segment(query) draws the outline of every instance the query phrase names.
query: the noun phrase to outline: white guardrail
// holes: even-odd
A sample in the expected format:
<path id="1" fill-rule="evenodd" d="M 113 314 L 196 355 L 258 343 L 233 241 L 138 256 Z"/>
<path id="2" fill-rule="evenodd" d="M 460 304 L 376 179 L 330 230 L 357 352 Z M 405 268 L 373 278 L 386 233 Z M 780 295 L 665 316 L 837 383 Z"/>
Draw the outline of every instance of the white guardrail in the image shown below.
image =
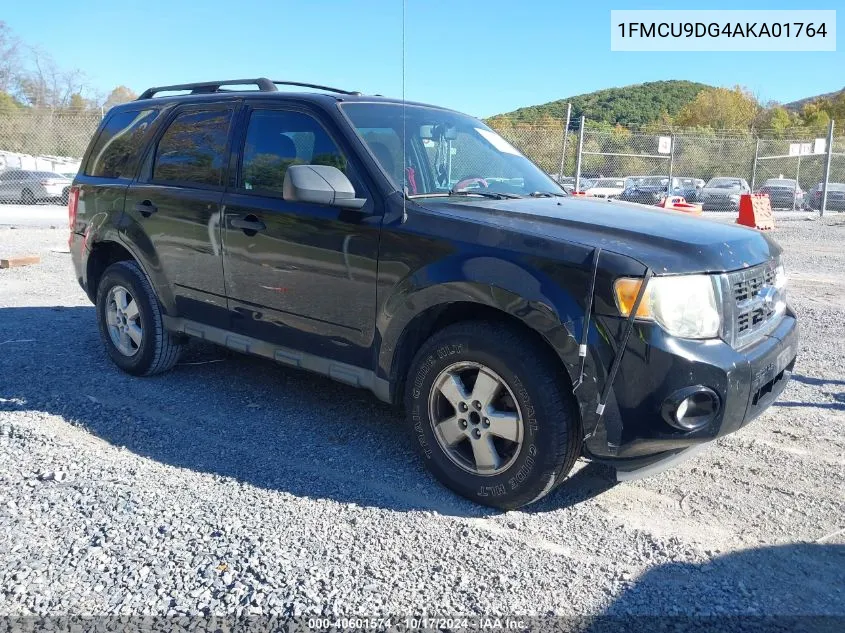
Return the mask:
<path id="1" fill-rule="evenodd" d="M 72 177 L 78 172 L 80 166 L 80 162 L 77 158 L 43 155 L 36 156 L 32 155 L 4 151 L 0 150 L 0 171 L 11 169 L 20 169 L 36 171 L 46 171 L 53 172 Z"/>

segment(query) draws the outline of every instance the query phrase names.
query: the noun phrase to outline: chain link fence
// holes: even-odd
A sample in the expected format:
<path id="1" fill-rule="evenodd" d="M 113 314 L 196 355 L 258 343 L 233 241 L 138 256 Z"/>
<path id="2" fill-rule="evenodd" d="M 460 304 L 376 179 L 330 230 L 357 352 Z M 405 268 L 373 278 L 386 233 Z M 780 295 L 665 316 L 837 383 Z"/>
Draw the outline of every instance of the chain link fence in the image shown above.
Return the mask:
<path id="1" fill-rule="evenodd" d="M 0 170 L 7 168 L 38 169 L 53 170 L 66 165 L 78 165 L 79 161 L 102 118 L 101 111 L 84 111 L 41 109 L 34 108 L 16 112 L 0 112 Z"/>
<path id="2" fill-rule="evenodd" d="M 820 209 L 821 190 L 828 158 L 830 163 L 827 211 L 845 211 L 845 136 L 834 136 L 831 144 L 825 135 L 786 134 L 784 138 L 771 138 L 775 133 L 742 131 L 680 130 L 654 133 L 618 126 L 591 127 L 589 119 L 584 120 L 583 136 L 580 129 L 581 120 L 572 121 L 565 132 L 565 121 L 549 121 L 535 125 L 496 117 L 491 123 L 500 134 L 561 183 L 572 187 L 577 178 L 580 190 L 588 190 L 598 178 L 622 180 L 626 188 L 639 182 L 664 187 L 672 175 L 673 186 L 693 202 L 702 202 L 706 210 L 735 211 L 736 205 L 713 189 L 736 187 L 738 191 L 768 192 L 776 210 Z M 717 199 L 709 206 L 705 197 Z"/>
<path id="3" fill-rule="evenodd" d="M 778 138 L 764 131 L 713 132 L 708 130 L 653 132 L 621 127 L 599 126 L 582 117 L 568 122 L 552 119 L 529 123 L 497 117 L 490 123 L 502 136 L 560 182 L 573 186 L 575 180 L 587 187 L 598 177 L 625 180 L 625 187 L 645 178 L 682 179 L 687 196 L 700 198 L 714 179 L 742 180 L 752 192 L 778 186 L 777 195 L 769 195 L 779 209 L 820 209 L 822 183 L 829 165 L 828 210 L 845 210 L 845 139 L 841 133 L 830 143 L 826 137 L 793 132 Z M 76 166 L 104 114 L 98 110 L 81 111 L 42 109 L 29 109 L 15 112 L 0 112 L 0 168 L 49 169 L 65 172 Z M 779 195 L 791 185 L 793 189 L 792 196 Z M 475 176 L 473 166 L 464 166 L 467 174 Z M 698 184 L 695 191 L 689 188 L 690 181 Z M 460 156 L 455 154 L 456 167 L 460 166 Z"/>

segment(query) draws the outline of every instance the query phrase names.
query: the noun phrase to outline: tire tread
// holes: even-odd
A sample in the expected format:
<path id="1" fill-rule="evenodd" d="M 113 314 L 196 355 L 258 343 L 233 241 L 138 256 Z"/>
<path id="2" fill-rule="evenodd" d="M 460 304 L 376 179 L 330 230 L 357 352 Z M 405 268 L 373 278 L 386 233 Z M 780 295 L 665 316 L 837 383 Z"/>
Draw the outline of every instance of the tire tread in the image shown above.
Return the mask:
<path id="1" fill-rule="evenodd" d="M 148 324 L 149 330 L 154 347 L 153 358 L 148 367 L 139 374 L 149 376 L 165 372 L 171 369 L 178 361 L 182 347 L 177 337 L 165 329 L 161 306 L 149 280 L 136 262 L 129 260 L 116 262 L 107 268 L 102 277 L 104 279 L 110 269 L 119 269 L 134 278 L 145 294 L 152 311 L 152 323 Z"/>
<path id="2" fill-rule="evenodd" d="M 548 462 L 554 466 L 542 474 L 541 479 L 543 483 L 540 493 L 532 497 L 518 496 L 499 506 L 508 509 L 514 509 L 539 500 L 548 494 L 562 483 L 581 453 L 582 439 L 580 431 L 580 417 L 572 395 L 567 389 L 568 377 L 550 348 L 510 324 L 484 320 L 458 322 L 439 330 L 423 344 L 412 362 L 409 375 L 413 375 L 420 361 L 447 340 L 465 337 L 486 340 L 493 349 L 508 350 L 513 354 L 531 358 L 533 362 L 524 364 L 522 376 L 527 387 L 544 399 L 543 411 L 547 422 L 560 424 L 560 428 L 552 457 Z"/>

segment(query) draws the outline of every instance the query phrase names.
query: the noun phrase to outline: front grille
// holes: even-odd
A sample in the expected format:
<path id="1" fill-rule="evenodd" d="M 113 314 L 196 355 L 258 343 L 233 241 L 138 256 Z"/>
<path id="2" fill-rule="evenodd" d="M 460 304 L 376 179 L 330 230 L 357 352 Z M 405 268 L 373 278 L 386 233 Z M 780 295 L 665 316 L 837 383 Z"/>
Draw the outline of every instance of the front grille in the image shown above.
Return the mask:
<path id="1" fill-rule="evenodd" d="M 742 271 L 728 274 L 729 295 L 732 300 L 730 311 L 733 316 L 733 342 L 735 347 L 742 347 L 753 342 L 761 337 L 775 325 L 778 318 L 777 303 L 773 301 L 765 301 L 760 292 L 766 287 L 775 285 L 777 261 L 773 261 Z"/>

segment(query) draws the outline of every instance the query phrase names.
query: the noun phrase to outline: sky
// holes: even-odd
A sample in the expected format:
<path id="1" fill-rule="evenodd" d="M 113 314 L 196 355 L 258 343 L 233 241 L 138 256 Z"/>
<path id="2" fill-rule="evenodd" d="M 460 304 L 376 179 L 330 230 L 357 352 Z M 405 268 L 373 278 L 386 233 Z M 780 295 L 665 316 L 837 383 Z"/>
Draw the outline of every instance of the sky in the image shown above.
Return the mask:
<path id="1" fill-rule="evenodd" d="M 782 0 L 683 3 L 627 0 L 579 2 L 556 0 L 406 0 L 404 51 L 404 88 L 406 98 L 453 108 L 481 117 L 605 88 L 666 79 L 682 79 L 729 87 L 739 84 L 749 88 L 760 100 L 785 102 L 845 88 L 845 43 L 839 42 L 838 52 L 727 53 L 610 52 L 610 9 L 718 8 L 795 9 L 803 4 Z M 401 98 L 403 89 L 403 0 L 127 0 L 39 0 L 35 2 L 5 2 L 0 16 L 23 41 L 49 52 L 63 68 L 78 68 L 86 72 L 91 90 L 104 95 L 117 85 L 125 84 L 137 92 L 154 85 L 216 79 L 266 76 L 276 80 L 305 81 Z M 803 8 L 845 10 L 842 0 L 818 0 Z"/>

